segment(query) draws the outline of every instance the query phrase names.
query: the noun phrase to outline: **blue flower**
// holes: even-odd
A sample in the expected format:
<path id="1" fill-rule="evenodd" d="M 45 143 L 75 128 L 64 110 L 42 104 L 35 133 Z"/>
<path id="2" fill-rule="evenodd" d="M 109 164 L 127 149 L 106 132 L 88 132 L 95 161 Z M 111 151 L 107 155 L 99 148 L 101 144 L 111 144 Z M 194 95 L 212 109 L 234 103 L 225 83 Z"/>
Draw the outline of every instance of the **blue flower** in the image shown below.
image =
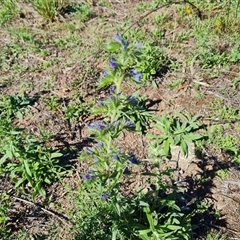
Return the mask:
<path id="1" fill-rule="evenodd" d="M 107 75 L 107 71 L 105 70 L 104 69 L 102 75 L 103 73 L 103 77 L 106 77 Z"/>
<path id="2" fill-rule="evenodd" d="M 86 149 L 86 153 L 92 155 L 93 153 L 93 152 L 88 146 Z"/>
<path id="3" fill-rule="evenodd" d="M 131 104 L 136 105 L 138 102 L 139 101 L 135 98 L 137 97 L 131 96 L 130 97 L 129 95 L 128 100 Z"/>
<path id="4" fill-rule="evenodd" d="M 94 162 L 98 162 L 99 160 L 96 156 L 93 160 Z"/>
<path id="5" fill-rule="evenodd" d="M 94 129 L 101 130 L 107 127 L 105 122 L 103 121 L 99 122 L 95 122 L 88 125 L 89 130 L 90 129 Z"/>
<path id="6" fill-rule="evenodd" d="M 114 69 L 116 69 L 117 65 L 116 59 L 113 57 L 111 57 L 110 60 L 110 66 Z"/>
<path id="7" fill-rule="evenodd" d="M 88 171 L 84 177 L 85 180 L 89 180 L 94 178 L 94 176 L 93 172 L 89 171 Z"/>
<path id="8" fill-rule="evenodd" d="M 119 159 L 118 155 L 115 155 L 111 158 L 115 161 L 117 161 Z"/>
<path id="9" fill-rule="evenodd" d="M 142 46 L 142 42 L 139 42 L 136 46 L 137 49 L 140 49 Z"/>
<path id="10" fill-rule="evenodd" d="M 115 87 L 114 86 L 110 86 L 109 88 L 109 92 L 112 93 L 114 93 L 115 89 Z"/>
<path id="11" fill-rule="evenodd" d="M 99 106 L 103 106 L 104 104 L 104 102 L 100 100 L 101 101 L 98 101 L 97 105 Z"/>
<path id="12" fill-rule="evenodd" d="M 138 82 L 140 82 L 142 77 L 142 74 L 137 71 L 138 70 L 133 69 L 129 71 L 129 74 Z"/>
<path id="13" fill-rule="evenodd" d="M 108 98 L 112 101 L 115 100 L 115 99 L 120 97 L 122 93 L 123 92 L 118 92 L 120 93 L 117 93 L 113 95 L 112 95 Z"/>
<path id="14" fill-rule="evenodd" d="M 128 174 L 132 174 L 131 173 L 128 167 L 127 166 L 124 170 L 123 174 L 130 175 Z"/>
<path id="15" fill-rule="evenodd" d="M 102 195 L 102 200 L 105 201 L 107 200 L 107 195 L 105 194 Z"/>
<path id="16" fill-rule="evenodd" d="M 130 121 L 126 121 L 125 123 L 125 127 L 130 128 L 135 128 L 136 127 L 135 124 Z"/>
<path id="17" fill-rule="evenodd" d="M 101 122 L 96 122 L 95 125 L 98 130 L 101 130 L 105 128 L 105 125 L 103 121 Z"/>
<path id="18" fill-rule="evenodd" d="M 131 165 L 132 164 L 138 164 L 138 161 L 134 155 L 135 154 L 130 154 L 128 158 Z"/>
<path id="19" fill-rule="evenodd" d="M 94 129 L 95 128 L 95 124 L 93 123 L 89 124 L 86 126 L 90 129 Z"/>
<path id="20" fill-rule="evenodd" d="M 128 42 L 123 39 L 118 32 L 115 36 L 115 39 L 122 44 L 122 45 L 124 49 L 125 50 L 126 50 L 128 46 Z"/>

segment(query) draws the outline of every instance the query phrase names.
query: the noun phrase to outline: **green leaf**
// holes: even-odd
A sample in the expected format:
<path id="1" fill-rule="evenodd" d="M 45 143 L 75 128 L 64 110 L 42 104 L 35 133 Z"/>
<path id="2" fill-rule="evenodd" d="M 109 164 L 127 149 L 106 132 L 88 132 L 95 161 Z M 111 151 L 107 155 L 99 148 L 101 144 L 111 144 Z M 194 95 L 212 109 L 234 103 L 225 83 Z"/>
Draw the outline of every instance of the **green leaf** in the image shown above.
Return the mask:
<path id="1" fill-rule="evenodd" d="M 139 234 L 141 238 L 143 236 L 148 237 L 147 234 L 151 232 L 151 229 L 147 229 L 143 230 L 141 230 L 140 229 Z M 143 238 L 141 239 L 145 239 L 149 240 L 149 238 Z"/>
<path id="2" fill-rule="evenodd" d="M 21 184 L 22 186 L 23 182 L 27 179 L 25 178 L 21 178 L 21 180 L 20 178 L 16 184 L 15 183 L 15 188 L 18 188 Z"/>
<path id="3" fill-rule="evenodd" d="M 106 47 L 106 49 L 110 52 L 117 52 L 121 47 L 121 43 L 115 41 L 111 41 L 113 42 L 108 43 Z"/>
<path id="4" fill-rule="evenodd" d="M 148 221 L 149 224 L 152 232 L 155 230 L 154 221 L 152 217 L 151 212 L 149 207 L 144 207 L 144 211 L 146 214 Z"/>
<path id="5" fill-rule="evenodd" d="M 117 230 L 115 228 L 112 232 L 112 240 L 116 240 L 117 238 Z"/>
<path id="6" fill-rule="evenodd" d="M 44 182 L 50 185 L 51 183 L 50 179 L 46 177 L 44 180 Z"/>
<path id="7" fill-rule="evenodd" d="M 147 230 L 142 230 L 140 231 L 139 232 L 139 237 L 144 240 L 149 240 L 149 235 L 148 237 L 147 233 L 143 232 Z M 148 229 L 148 231 L 149 231 L 149 230 Z"/>
<path id="8" fill-rule="evenodd" d="M 112 84 L 114 80 L 113 76 L 111 75 L 108 76 L 108 75 L 105 77 L 100 78 L 100 79 L 97 84 L 98 88 L 100 88 L 100 89 L 108 86 Z"/>
<path id="9" fill-rule="evenodd" d="M 42 187 L 40 183 L 38 183 L 35 187 L 33 193 L 32 198 L 35 199 L 35 197 L 39 194 L 45 197 L 46 196 L 46 192 L 44 188 Z"/>
<path id="10" fill-rule="evenodd" d="M 139 202 L 139 206 L 148 207 L 149 207 L 149 204 L 145 202 L 141 201 Z"/>
<path id="11" fill-rule="evenodd" d="M 8 155 L 6 153 L 0 160 L 0 165 L 2 165 L 6 160 L 7 158 L 8 160 Z"/>
<path id="12" fill-rule="evenodd" d="M 167 228 L 171 230 L 179 230 L 183 228 L 180 226 L 172 225 L 168 225 Z"/>
<path id="13" fill-rule="evenodd" d="M 156 139 L 157 137 L 155 134 L 149 133 L 148 132 L 147 137 L 151 139 Z"/>
<path id="14" fill-rule="evenodd" d="M 163 151 L 162 151 L 164 156 L 169 156 L 170 154 L 170 143 L 169 139 L 168 139 L 164 141 L 164 144 Z"/>
<path id="15" fill-rule="evenodd" d="M 173 111 L 175 112 L 173 113 L 181 119 L 187 122 L 189 121 L 187 117 L 181 113 L 177 111 Z"/>
<path id="16" fill-rule="evenodd" d="M 21 120 L 23 120 L 23 115 L 21 111 L 17 111 L 16 114 L 17 117 Z"/>
<path id="17" fill-rule="evenodd" d="M 184 141 L 190 142 L 201 139 L 202 138 L 204 137 L 200 134 L 196 133 L 189 133 L 185 135 L 182 137 L 186 140 Z"/>
<path id="18" fill-rule="evenodd" d="M 24 159 L 23 161 L 24 167 L 26 171 L 27 175 L 30 175 L 28 176 L 32 177 L 32 173 L 29 167 L 27 160 Z"/>
<path id="19" fill-rule="evenodd" d="M 119 217 L 121 214 L 121 212 L 120 207 L 118 203 L 115 203 L 114 207 L 115 205 L 115 209 Z"/>
<path id="20" fill-rule="evenodd" d="M 188 156 L 188 146 L 184 140 L 182 138 L 181 143 L 181 148 L 183 152 L 186 157 Z"/>
<path id="21" fill-rule="evenodd" d="M 63 156 L 63 154 L 58 152 L 54 152 L 56 153 L 51 153 L 51 154 L 50 158 L 53 159 L 54 158 L 58 158 Z"/>

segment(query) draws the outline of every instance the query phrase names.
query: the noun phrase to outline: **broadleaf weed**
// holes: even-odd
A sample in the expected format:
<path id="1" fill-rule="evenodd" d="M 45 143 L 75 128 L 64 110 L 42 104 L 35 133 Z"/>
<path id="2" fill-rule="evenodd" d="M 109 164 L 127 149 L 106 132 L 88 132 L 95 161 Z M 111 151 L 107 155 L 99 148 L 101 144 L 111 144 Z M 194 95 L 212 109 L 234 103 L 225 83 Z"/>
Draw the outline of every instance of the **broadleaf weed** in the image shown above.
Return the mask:
<path id="1" fill-rule="evenodd" d="M 33 190 L 33 199 L 39 194 L 46 196 L 45 188 L 44 184 L 49 184 L 55 181 L 60 181 L 62 176 L 68 172 L 59 165 L 59 158 L 63 155 L 57 152 L 52 148 L 47 147 L 42 143 L 31 137 L 24 132 L 24 129 L 12 126 L 12 120 L 15 115 L 22 118 L 27 106 L 35 100 L 34 98 L 29 98 L 25 93 L 23 96 L 13 95 L 6 97 L 2 97 L 2 101 L 0 107 L 0 135 L 1 139 L 0 150 L 0 174 L 4 176 L 5 174 L 10 173 L 11 180 L 15 183 L 15 187 L 24 189 L 27 183 Z"/>
<path id="2" fill-rule="evenodd" d="M 16 95 L 10 95 L 6 97 L 5 96 L 1 96 L 0 109 L 0 113 L 1 115 L 5 115 L 10 118 L 16 115 L 18 118 L 23 119 L 23 114 L 26 112 L 30 113 L 30 110 L 26 107 L 35 101 L 37 99 L 29 97 L 26 93 L 23 93 L 22 96 Z"/>
<path id="3" fill-rule="evenodd" d="M 179 112 L 175 112 L 176 117 L 175 118 L 163 116 L 156 119 L 155 127 L 162 131 L 162 135 L 158 136 L 151 134 L 147 134 L 151 139 L 155 139 L 156 143 L 155 142 L 151 143 L 155 146 L 158 145 L 163 145 L 162 156 L 169 157 L 171 156 L 171 145 L 180 146 L 185 156 L 189 155 L 188 154 L 188 147 L 187 143 L 195 141 L 204 137 L 201 134 L 192 132 L 199 129 L 202 125 L 196 120 L 199 118 L 197 115 L 192 117 L 186 115 L 186 116 Z"/>

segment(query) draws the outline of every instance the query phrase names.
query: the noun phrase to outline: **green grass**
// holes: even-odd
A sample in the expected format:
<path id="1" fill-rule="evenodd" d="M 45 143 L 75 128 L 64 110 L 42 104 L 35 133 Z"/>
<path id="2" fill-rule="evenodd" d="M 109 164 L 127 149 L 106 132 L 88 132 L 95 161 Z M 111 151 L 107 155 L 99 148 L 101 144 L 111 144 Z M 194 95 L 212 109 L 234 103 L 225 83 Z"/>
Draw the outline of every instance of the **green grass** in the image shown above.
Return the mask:
<path id="1" fill-rule="evenodd" d="M 69 2 L 68 0 L 31 0 L 31 2 L 35 10 L 46 20 L 51 22 L 54 21 L 54 20 L 61 11 Z"/>
<path id="2" fill-rule="evenodd" d="M 13 0 L 1 0 L 0 3 L 1 4 L 0 9 L 0 25 L 3 25 L 15 18 L 19 17 L 21 12 L 20 11 L 18 4 Z"/>

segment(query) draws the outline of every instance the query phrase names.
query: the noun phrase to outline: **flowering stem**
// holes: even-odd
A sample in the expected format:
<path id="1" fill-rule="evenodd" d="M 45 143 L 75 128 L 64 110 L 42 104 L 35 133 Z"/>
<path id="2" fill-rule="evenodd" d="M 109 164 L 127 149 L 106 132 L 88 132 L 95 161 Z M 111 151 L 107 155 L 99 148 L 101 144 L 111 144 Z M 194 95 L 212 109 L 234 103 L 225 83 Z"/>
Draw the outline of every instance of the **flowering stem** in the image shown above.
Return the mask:
<path id="1" fill-rule="evenodd" d="M 110 153 L 111 150 L 112 140 L 110 133 L 109 132 L 108 139 L 106 142 L 107 146 L 107 153 Z"/>
<path id="2" fill-rule="evenodd" d="M 114 108 L 113 112 L 112 110 L 111 118 L 111 122 L 112 124 L 115 120 L 116 116 L 116 108 Z"/>
<path id="3" fill-rule="evenodd" d="M 123 80 L 123 76 L 124 77 L 122 73 L 121 72 L 115 82 L 116 88 L 116 93 L 120 93 L 121 91 L 121 85 Z"/>

